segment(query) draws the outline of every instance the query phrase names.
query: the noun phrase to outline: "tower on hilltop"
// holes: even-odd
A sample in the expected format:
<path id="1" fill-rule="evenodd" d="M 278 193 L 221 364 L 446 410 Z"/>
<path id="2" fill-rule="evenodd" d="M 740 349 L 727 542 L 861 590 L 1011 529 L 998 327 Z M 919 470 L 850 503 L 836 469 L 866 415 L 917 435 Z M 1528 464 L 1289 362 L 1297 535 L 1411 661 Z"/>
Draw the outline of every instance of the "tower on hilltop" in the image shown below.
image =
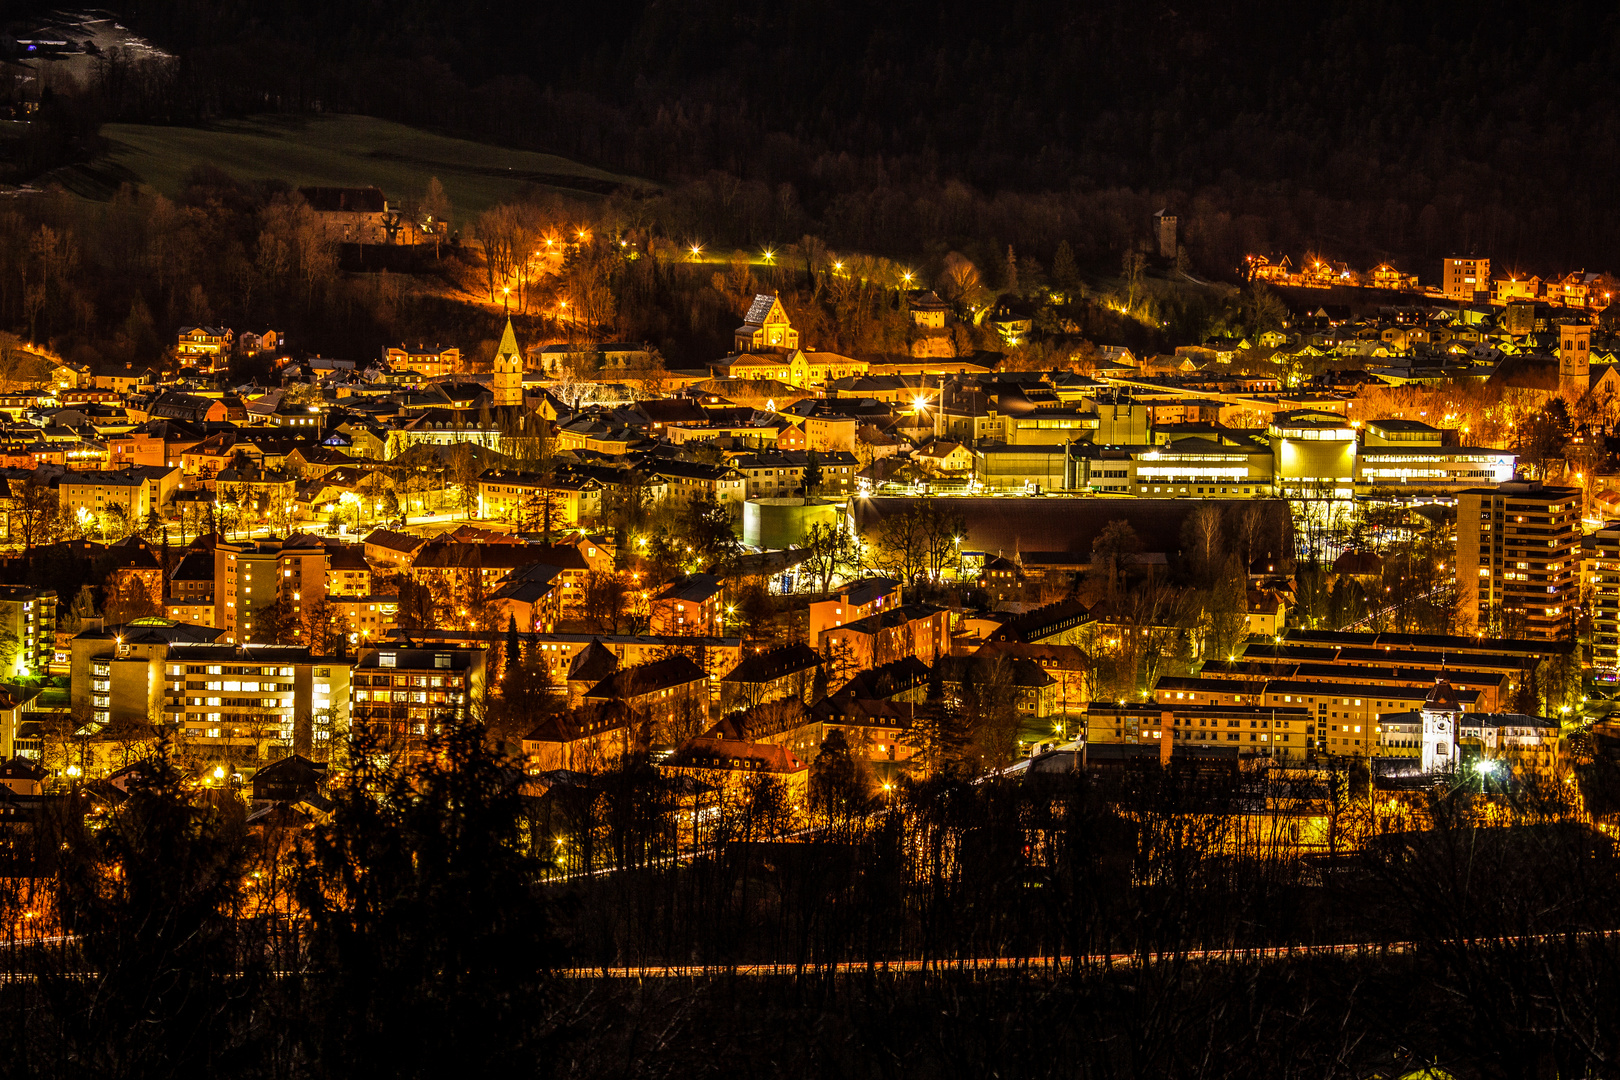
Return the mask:
<path id="1" fill-rule="evenodd" d="M 493 362 L 493 377 L 492 381 L 493 403 L 495 407 L 520 406 L 523 401 L 522 379 L 523 373 L 523 359 L 516 342 L 512 322 L 508 319 Z"/>

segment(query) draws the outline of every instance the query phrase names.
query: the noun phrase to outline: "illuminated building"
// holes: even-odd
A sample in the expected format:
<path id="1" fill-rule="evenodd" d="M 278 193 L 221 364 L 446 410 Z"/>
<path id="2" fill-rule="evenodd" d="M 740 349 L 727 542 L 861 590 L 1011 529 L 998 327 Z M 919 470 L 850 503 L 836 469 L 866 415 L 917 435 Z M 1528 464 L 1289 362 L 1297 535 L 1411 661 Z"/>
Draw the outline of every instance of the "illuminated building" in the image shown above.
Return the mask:
<path id="1" fill-rule="evenodd" d="M 1490 292 L 1490 260 L 1486 258 L 1462 257 L 1453 256 L 1443 260 L 1442 291 L 1445 298 L 1471 303 L 1481 294 Z"/>
<path id="2" fill-rule="evenodd" d="M 1574 488 L 1544 486 L 1539 483 L 1507 483 L 1495 488 L 1476 488 L 1459 493 L 1456 561 L 1459 621 L 1464 631 L 1499 637 L 1562 640 L 1572 632 L 1579 556 L 1581 492 Z"/>

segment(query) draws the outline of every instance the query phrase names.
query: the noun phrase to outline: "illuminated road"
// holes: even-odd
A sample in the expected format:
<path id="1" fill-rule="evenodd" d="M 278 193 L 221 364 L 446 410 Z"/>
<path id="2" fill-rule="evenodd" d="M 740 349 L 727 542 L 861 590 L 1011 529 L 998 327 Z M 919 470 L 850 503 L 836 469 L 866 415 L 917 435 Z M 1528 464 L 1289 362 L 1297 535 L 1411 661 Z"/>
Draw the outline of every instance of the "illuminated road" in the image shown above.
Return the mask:
<path id="1" fill-rule="evenodd" d="M 1077 957 L 995 957 L 875 962 L 855 961 L 827 964 L 656 965 L 625 967 L 581 967 L 561 970 L 561 977 L 577 979 L 604 978 L 701 978 L 721 976 L 774 977 L 819 974 L 857 975 L 871 973 L 966 973 L 1007 971 L 1057 972 L 1157 965 L 1170 962 L 1230 964 L 1346 957 L 1374 957 L 1406 954 L 1437 945 L 1511 947 L 1581 938 L 1609 938 L 1620 934 L 1620 930 L 1583 932 L 1575 935 L 1555 934 L 1427 942 L 1360 943 L 1242 949 L 1193 949 L 1171 953 L 1126 953 L 1096 954 Z"/>

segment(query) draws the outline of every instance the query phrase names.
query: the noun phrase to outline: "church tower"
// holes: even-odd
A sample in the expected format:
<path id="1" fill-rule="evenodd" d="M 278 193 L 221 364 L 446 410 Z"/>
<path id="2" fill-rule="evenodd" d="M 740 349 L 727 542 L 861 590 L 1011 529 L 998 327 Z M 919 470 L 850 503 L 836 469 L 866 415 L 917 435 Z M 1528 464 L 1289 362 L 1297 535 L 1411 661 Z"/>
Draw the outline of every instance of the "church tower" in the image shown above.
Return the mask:
<path id="1" fill-rule="evenodd" d="M 1559 358 L 1560 390 L 1573 400 L 1585 393 L 1590 385 L 1590 343 L 1592 327 L 1590 323 L 1569 321 L 1559 324 L 1560 337 Z"/>
<path id="2" fill-rule="evenodd" d="M 522 378 L 523 374 L 523 358 L 518 348 L 510 318 L 508 320 L 493 362 L 493 403 L 495 407 L 520 407 L 523 402 Z"/>
<path id="3" fill-rule="evenodd" d="M 1442 673 L 1437 675 L 1434 688 L 1428 693 L 1420 711 L 1421 727 L 1421 766 L 1424 772 L 1449 772 L 1454 768 L 1457 756 L 1458 728 L 1463 709 L 1452 686 Z"/>

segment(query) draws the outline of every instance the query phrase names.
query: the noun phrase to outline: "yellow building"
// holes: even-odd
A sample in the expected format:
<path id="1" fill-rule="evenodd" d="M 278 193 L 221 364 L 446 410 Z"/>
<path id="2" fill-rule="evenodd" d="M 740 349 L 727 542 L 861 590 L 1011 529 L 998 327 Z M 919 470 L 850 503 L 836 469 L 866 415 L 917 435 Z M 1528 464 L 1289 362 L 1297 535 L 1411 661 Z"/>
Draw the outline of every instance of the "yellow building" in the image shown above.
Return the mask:
<path id="1" fill-rule="evenodd" d="M 87 524 L 112 512 L 121 512 L 126 521 L 137 526 L 144 525 L 153 505 L 152 482 L 134 469 L 110 472 L 65 473 L 59 483 L 59 503 L 62 509 Z"/>
<path id="2" fill-rule="evenodd" d="M 551 527 L 573 526 L 595 520 L 601 512 L 602 486 L 594 480 L 553 476 L 549 481 L 538 473 L 491 469 L 479 476 L 479 517 L 486 520 L 501 520 L 523 525 L 533 521 L 544 527 L 544 517 L 549 513 Z"/>
<path id="3" fill-rule="evenodd" d="M 795 350 L 799 348 L 799 332 L 792 327 L 778 296 L 771 294 L 756 294 L 743 323 L 734 333 L 734 348 L 741 354 L 760 348 L 780 348 Z"/>

